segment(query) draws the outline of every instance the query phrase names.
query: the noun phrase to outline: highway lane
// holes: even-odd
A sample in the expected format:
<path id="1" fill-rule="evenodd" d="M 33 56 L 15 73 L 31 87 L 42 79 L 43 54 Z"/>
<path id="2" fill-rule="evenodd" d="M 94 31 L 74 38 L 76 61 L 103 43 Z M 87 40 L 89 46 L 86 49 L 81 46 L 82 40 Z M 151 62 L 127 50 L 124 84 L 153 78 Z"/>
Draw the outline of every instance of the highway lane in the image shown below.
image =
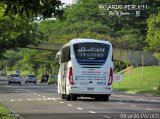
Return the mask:
<path id="1" fill-rule="evenodd" d="M 121 117 L 125 118 L 128 116 L 146 117 L 154 114 L 155 118 L 160 116 L 160 97 L 149 97 L 142 95 L 135 95 L 116 92 L 111 96 L 109 102 L 97 101 L 91 98 L 78 98 L 78 101 L 66 101 L 61 99 L 59 94 L 57 94 L 57 86 L 55 85 L 48 85 L 44 83 L 42 84 L 26 84 L 22 83 L 22 85 L 15 84 L 9 85 L 7 83 L 7 79 L 3 77 L 0 77 L 0 99 L 3 104 L 13 112 L 15 112 L 25 119 L 60 119 L 76 119 L 74 118 L 80 119 L 84 118 L 85 119 L 98 119 L 117 118 L 117 119 Z M 126 114 L 130 113 L 130 115 Z M 149 114 L 151 115 L 146 115 Z"/>

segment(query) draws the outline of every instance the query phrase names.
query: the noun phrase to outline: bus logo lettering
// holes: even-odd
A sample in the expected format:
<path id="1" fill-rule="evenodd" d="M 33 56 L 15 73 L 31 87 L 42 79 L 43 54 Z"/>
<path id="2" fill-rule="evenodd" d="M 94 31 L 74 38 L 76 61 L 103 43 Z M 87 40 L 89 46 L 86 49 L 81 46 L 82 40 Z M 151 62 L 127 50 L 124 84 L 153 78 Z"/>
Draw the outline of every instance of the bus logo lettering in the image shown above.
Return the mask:
<path id="1" fill-rule="evenodd" d="M 84 48 L 86 47 L 80 47 L 82 48 L 78 49 L 78 52 L 105 52 L 105 49 L 103 48 L 95 48 L 93 47 L 89 49 Z"/>

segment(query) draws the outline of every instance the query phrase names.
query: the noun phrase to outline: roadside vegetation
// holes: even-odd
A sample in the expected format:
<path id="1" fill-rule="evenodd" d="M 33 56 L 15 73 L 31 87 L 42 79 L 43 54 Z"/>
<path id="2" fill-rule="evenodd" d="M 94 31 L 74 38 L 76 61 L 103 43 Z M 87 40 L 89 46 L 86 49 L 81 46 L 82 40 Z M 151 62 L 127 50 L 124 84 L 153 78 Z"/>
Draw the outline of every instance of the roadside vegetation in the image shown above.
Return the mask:
<path id="1" fill-rule="evenodd" d="M 43 73 L 54 74 L 58 72 L 58 66 L 55 61 L 55 56 L 56 52 L 50 51 L 41 50 L 19 49 L 16 49 L 12 50 L 8 50 L 4 55 L 5 58 L 0 62 L 0 67 L 8 71 L 6 72 L 9 74 L 16 70 L 20 70 L 22 76 L 26 76 L 29 73 L 35 74 L 35 75 L 39 77 L 39 76 L 43 74 Z"/>
<path id="2" fill-rule="evenodd" d="M 57 0 L 49 0 L 45 1 L 39 0 L 34 0 L 34 2 L 29 0 L 14 0 L 9 1 L 5 0 L 1 0 L 0 3 L 0 70 L 6 70 L 11 72 L 17 69 L 21 71 L 24 77 L 27 73 L 33 73 L 39 76 L 43 73 L 57 73 L 58 69 L 55 60 L 55 56 L 56 52 L 46 51 L 40 51 L 25 49 L 26 46 L 30 44 L 37 44 L 41 42 L 58 43 L 63 44 L 74 38 L 90 38 L 107 40 L 112 42 L 113 46 L 123 48 L 135 50 L 146 50 L 156 52 L 155 56 L 160 58 L 160 1 L 158 0 L 97 0 L 77 0 L 77 2 L 72 5 L 63 7 L 61 2 Z M 144 67 L 142 73 L 142 68 L 140 67 L 135 68 L 124 73 L 124 77 L 123 82 L 119 83 L 115 82 L 113 87 L 117 90 L 120 90 L 128 92 L 145 93 L 157 95 L 160 94 L 159 90 L 160 82 L 160 67 L 153 66 L 151 67 Z M 141 15 L 139 17 L 135 17 L 135 15 L 125 16 L 120 17 L 115 15 L 109 17 L 108 11 L 104 9 L 99 8 L 99 5 L 118 5 L 147 5 L 147 9 L 141 11 Z M 115 65 L 116 72 L 123 69 L 129 64 L 122 64 L 116 60 Z M 0 116 L 3 114 L 8 116 L 9 112 L 4 108 L 0 104 Z M 38 17 L 41 21 L 37 22 Z"/>
<path id="3" fill-rule="evenodd" d="M 41 3 L 41 0 L 35 0 L 35 3 L 24 0 L 13 2 L 0 2 L 0 32 L 0 51 L 0 68 L 6 70 L 12 71 L 17 69 L 23 71 L 27 70 L 37 75 L 44 73 L 57 73 L 57 66 L 55 62 L 55 56 L 56 52 L 38 50 L 25 49 L 26 45 L 31 44 L 37 44 L 41 42 L 58 43 L 64 44 L 74 38 L 90 38 L 106 40 L 110 41 L 114 47 L 124 48 L 134 50 L 148 50 L 153 52 L 157 52 L 155 56 L 159 57 L 159 48 L 160 42 L 159 38 L 160 36 L 159 31 L 160 17 L 159 12 L 160 8 L 159 6 L 160 2 L 157 0 L 140 0 L 129 1 L 119 0 L 77 0 L 74 4 L 62 7 L 58 9 L 61 5 L 60 1 L 51 0 Z M 108 14 L 108 10 L 100 8 L 99 5 L 118 5 L 147 5 L 147 9 L 141 11 L 141 15 L 137 17 L 134 15 L 122 16 L 112 15 L 114 16 Z M 116 71 L 122 70 L 127 66 L 123 65 L 119 65 L 121 66 L 115 67 Z M 41 16 L 41 21 L 36 21 L 37 16 Z M 115 66 L 120 64 L 119 61 L 115 61 Z M 36 6 L 27 9 L 26 6 Z M 45 18 L 52 18 L 53 19 L 47 19 Z M 126 9 L 124 12 L 128 12 Z M 54 16 L 51 14 L 54 13 Z"/>
<path id="4" fill-rule="evenodd" d="M 77 0 L 74 4 L 62 7 L 62 3 L 58 0 L 48 0 L 50 1 L 35 0 L 32 2 L 24 0 L 15 0 L 14 2 L 6 1 L 1 1 L 0 4 L 0 67 L 1 70 L 13 71 L 17 69 L 23 72 L 23 71 L 33 73 L 38 76 L 44 73 L 58 73 L 58 67 L 55 61 L 55 56 L 56 52 L 50 51 L 36 50 L 24 48 L 29 44 L 38 44 L 41 42 L 55 43 L 59 43 L 63 44 L 69 41 L 74 38 L 89 38 L 100 39 L 110 41 L 113 45 L 113 47 L 124 48 L 134 50 L 146 50 L 151 52 L 158 58 L 160 58 L 160 26 L 160 1 L 156 0 L 125 0 Z M 157 91 L 159 83 L 153 85 L 153 82 L 149 82 L 148 75 L 153 69 L 153 74 L 155 73 L 154 68 L 146 74 L 147 69 L 144 67 L 144 74 L 140 76 L 138 74 L 140 73 L 134 73 L 134 69 L 127 77 L 128 72 L 124 73 L 124 82 L 117 84 L 115 82 L 115 88 L 120 88 L 125 91 L 130 90 L 133 85 L 132 91 L 134 90 L 138 92 L 142 89 L 142 92 L 147 92 L 146 91 L 158 93 Z M 140 9 L 140 16 L 135 16 L 136 10 L 131 10 L 123 9 L 122 12 L 131 12 L 132 15 L 124 16 L 113 15 L 109 15 L 109 11 L 103 6 L 108 5 L 143 5 L 148 6 L 144 9 Z M 124 69 L 131 64 L 122 63 L 118 61 L 115 61 L 115 71 L 117 72 Z M 144 84 L 144 87 L 139 86 L 139 87 L 135 84 L 138 82 Z M 153 80 L 158 75 L 152 75 L 151 79 Z M 151 89 L 145 89 L 148 87 Z M 140 77 L 135 77 L 138 75 Z M 128 82 L 125 84 L 126 80 Z"/>
<path id="5" fill-rule="evenodd" d="M 0 102 L 0 118 L 3 119 L 16 119 L 16 115 L 12 114 L 4 107 L 3 106 Z"/>
<path id="6" fill-rule="evenodd" d="M 123 91 L 133 93 L 141 93 L 151 95 L 159 95 L 160 97 L 160 75 L 159 70 L 160 72 L 160 66 L 146 66 L 142 67 L 136 67 L 127 71 L 123 73 L 123 81 L 119 83 L 120 82 L 114 82 L 113 88 L 118 91 Z"/>

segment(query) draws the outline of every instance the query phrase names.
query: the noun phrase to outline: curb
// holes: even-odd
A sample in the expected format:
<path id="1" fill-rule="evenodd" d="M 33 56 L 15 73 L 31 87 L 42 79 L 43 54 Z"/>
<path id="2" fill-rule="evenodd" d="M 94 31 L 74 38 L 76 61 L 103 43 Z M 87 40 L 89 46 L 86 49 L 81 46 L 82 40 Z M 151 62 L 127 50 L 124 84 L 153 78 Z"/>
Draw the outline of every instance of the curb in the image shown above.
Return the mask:
<path id="1" fill-rule="evenodd" d="M 25 119 L 17 113 L 12 109 L 5 105 L 3 101 L 0 99 L 0 103 L 3 104 L 1 105 L 5 107 L 3 108 L 5 108 L 9 111 L 12 116 L 15 116 L 16 119 Z"/>
<path id="2" fill-rule="evenodd" d="M 113 93 L 118 94 L 130 95 L 141 96 L 155 97 L 160 97 L 160 95 L 154 95 L 146 93 L 145 95 L 145 93 L 141 93 L 131 92 L 125 92 L 117 90 L 114 90 Z"/>

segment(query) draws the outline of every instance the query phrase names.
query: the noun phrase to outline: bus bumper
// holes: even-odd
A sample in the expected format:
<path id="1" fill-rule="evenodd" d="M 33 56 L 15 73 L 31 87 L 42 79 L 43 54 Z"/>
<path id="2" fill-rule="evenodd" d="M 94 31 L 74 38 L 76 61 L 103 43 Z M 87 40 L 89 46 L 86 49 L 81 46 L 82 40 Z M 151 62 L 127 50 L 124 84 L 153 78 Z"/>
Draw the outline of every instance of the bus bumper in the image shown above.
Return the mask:
<path id="1" fill-rule="evenodd" d="M 80 96 L 84 96 L 89 97 L 101 95 L 103 96 L 104 95 L 110 95 L 114 92 L 113 91 L 112 87 L 108 86 L 109 87 L 101 87 L 99 88 L 95 87 L 97 88 L 93 87 L 81 87 L 83 86 L 79 87 L 77 86 L 73 86 L 69 88 L 68 89 L 67 94 Z"/>

